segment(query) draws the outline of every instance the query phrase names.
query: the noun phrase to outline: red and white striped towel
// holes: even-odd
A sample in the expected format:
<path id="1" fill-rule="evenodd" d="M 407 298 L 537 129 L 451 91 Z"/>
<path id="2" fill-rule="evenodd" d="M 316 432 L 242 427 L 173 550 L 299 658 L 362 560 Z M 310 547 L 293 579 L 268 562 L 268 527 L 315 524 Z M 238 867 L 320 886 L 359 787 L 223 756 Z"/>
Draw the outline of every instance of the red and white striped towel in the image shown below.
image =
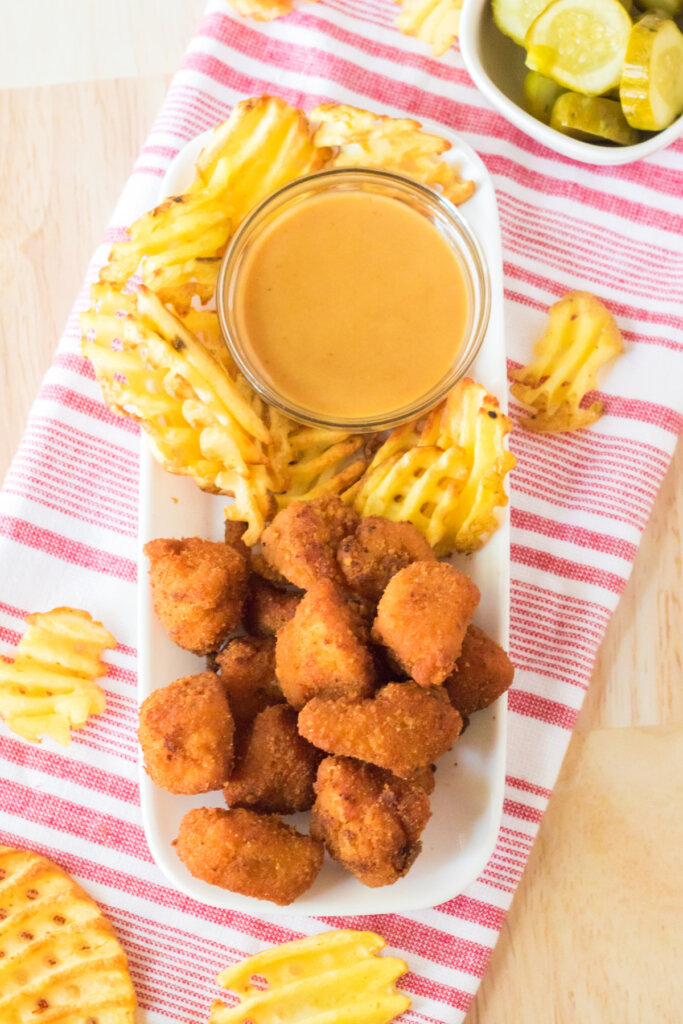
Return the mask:
<path id="1" fill-rule="evenodd" d="M 107 236 L 95 255 L 91 278 L 127 222 L 155 203 L 163 170 L 186 140 L 224 118 L 236 100 L 262 92 L 273 92 L 306 109 L 322 101 L 342 101 L 455 129 L 482 155 L 497 188 L 504 247 L 508 357 L 512 367 L 525 361 L 550 303 L 570 288 L 595 291 L 616 314 L 628 347 L 601 393 L 607 412 L 591 430 L 547 437 L 516 431 L 511 440 L 519 462 L 512 478 L 512 597 L 511 654 L 518 671 L 510 699 L 506 801 L 498 845 L 482 876 L 457 900 L 410 916 L 333 920 L 242 915 L 209 909 L 171 890 L 153 863 L 142 830 L 136 780 L 135 544 L 139 437 L 136 426 L 109 413 L 80 351 L 77 313 L 87 301 L 84 288 L 42 387 L 0 498 L 0 652 L 11 655 L 29 611 L 63 605 L 86 607 L 121 640 L 109 659 L 107 711 L 77 734 L 69 750 L 25 744 L 0 725 L 1 797 L 0 841 L 44 851 L 80 879 L 111 917 L 128 952 L 144 1021 L 205 1021 L 218 969 L 263 946 L 340 924 L 376 928 L 411 965 L 405 986 L 415 1003 L 405 1020 L 417 1024 L 461 1021 L 480 980 L 525 864 L 589 680 L 598 644 L 630 571 L 640 537 L 681 428 L 683 402 L 683 139 L 644 162 L 617 168 L 592 168 L 556 156 L 507 124 L 477 95 L 455 48 L 440 62 L 395 29 L 393 0 L 325 0 L 265 26 L 237 21 L 218 0 L 211 3 L 114 214 Z"/>

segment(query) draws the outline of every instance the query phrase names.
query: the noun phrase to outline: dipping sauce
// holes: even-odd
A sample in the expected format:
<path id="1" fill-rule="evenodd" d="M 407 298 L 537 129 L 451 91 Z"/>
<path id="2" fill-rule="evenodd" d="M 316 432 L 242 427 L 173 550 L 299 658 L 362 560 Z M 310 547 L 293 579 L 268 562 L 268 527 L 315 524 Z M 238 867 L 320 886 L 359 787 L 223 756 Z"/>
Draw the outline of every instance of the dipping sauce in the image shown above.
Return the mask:
<path id="1" fill-rule="evenodd" d="M 427 218 L 396 198 L 359 191 L 342 191 L 315 196 L 284 211 L 255 238 L 244 258 L 234 293 L 235 324 L 255 366 L 283 398 L 315 413 L 331 417 L 368 417 L 391 413 L 427 394 L 446 375 L 463 343 L 469 316 L 468 289 L 462 265 L 448 242 Z"/>

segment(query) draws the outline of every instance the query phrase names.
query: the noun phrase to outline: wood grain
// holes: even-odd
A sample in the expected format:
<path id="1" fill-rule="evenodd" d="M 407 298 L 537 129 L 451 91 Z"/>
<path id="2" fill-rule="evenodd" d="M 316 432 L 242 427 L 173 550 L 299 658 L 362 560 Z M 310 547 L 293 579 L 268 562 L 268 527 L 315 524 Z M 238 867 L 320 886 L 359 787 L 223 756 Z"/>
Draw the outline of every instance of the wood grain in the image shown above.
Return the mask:
<path id="1" fill-rule="evenodd" d="M 641 544 L 632 575 L 600 650 L 592 683 L 563 772 L 565 783 L 558 788 L 484 983 L 468 1017 L 468 1024 L 647 1024 L 680 1021 L 681 993 L 674 984 L 677 957 L 655 930 L 629 927 L 629 912 L 638 906 L 626 889 L 621 933 L 613 926 L 614 890 L 602 877 L 588 851 L 568 844 L 580 840 L 591 820 L 590 804 L 570 783 L 579 774 L 584 795 L 604 777 L 605 763 L 615 765 L 625 749 L 596 727 L 683 722 L 681 555 L 683 528 L 683 449 L 680 444 Z M 0 462 L 1 478 L 20 436 L 30 404 L 49 361 L 89 260 L 167 87 L 169 74 L 144 74 L 150 67 L 173 69 L 177 38 L 187 39 L 203 6 L 201 0 L 167 0 L 164 8 L 178 19 L 172 30 L 146 36 L 146 48 L 118 33 L 113 60 L 102 67 L 139 77 L 0 92 L 0 138 L 6 140 L 0 174 Z M 674 838 L 653 806 L 647 786 L 634 786 L 631 800 L 612 787 L 612 802 L 619 809 L 610 840 L 628 856 L 639 857 L 640 832 L 633 822 L 649 827 L 664 857 Z M 654 948 L 671 975 L 671 984 L 659 982 L 664 995 L 653 1017 L 651 1003 L 631 1000 L 634 965 L 646 963 Z M 106 36 L 104 6 L 88 2 L 89 37 L 95 53 Z M 57 74 L 37 45 L 23 80 L 39 83 Z M 571 852 L 583 857 L 591 886 L 573 872 Z M 664 765 L 658 783 L 663 801 L 674 796 Z M 159 0 L 138 0 L 145 19 Z M 32 5 L 13 7 L 26 24 Z M 589 969 L 594 980 L 589 992 L 579 983 Z M 66 18 L 70 3 L 62 0 L 52 5 Z M 67 48 L 64 59 L 77 62 L 78 54 Z M 586 754 L 586 733 L 597 738 Z M 645 984 L 648 976 L 640 971 L 637 984 Z M 553 840 L 568 835 L 566 845 Z"/>
<path id="2" fill-rule="evenodd" d="M 21 435 L 28 411 L 53 353 L 83 279 L 91 253 L 99 241 L 168 86 L 169 75 L 147 78 L 17 90 L 0 92 L 0 138 L 12 140 L 0 166 L 0 314 L 0 473 L 2 479 Z"/>

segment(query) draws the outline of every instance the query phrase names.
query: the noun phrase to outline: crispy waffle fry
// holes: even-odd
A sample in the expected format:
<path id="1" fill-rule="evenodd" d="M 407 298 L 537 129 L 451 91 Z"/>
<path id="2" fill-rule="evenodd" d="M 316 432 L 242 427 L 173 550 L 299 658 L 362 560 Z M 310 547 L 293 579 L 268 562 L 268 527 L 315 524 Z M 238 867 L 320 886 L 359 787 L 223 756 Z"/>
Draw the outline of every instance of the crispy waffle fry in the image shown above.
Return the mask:
<path id="1" fill-rule="evenodd" d="M 290 14 L 293 5 L 292 0 L 227 0 L 228 4 L 241 16 L 248 17 L 261 21 L 268 21 Z"/>
<path id="2" fill-rule="evenodd" d="M 396 26 L 404 33 L 415 37 L 431 46 L 436 57 L 442 56 L 450 48 L 458 34 L 462 0 L 398 0 L 402 8 L 402 13 L 396 18 Z"/>
<path id="3" fill-rule="evenodd" d="M 509 418 L 500 412 L 497 400 L 471 379 L 463 378 L 453 389 L 444 403 L 430 413 L 424 421 L 405 425 L 395 430 L 377 451 L 363 478 L 343 496 L 363 515 L 381 515 L 394 520 L 412 522 L 427 538 L 438 555 L 443 555 L 454 549 L 461 552 L 472 552 L 482 546 L 498 525 L 495 509 L 508 503 L 503 484 L 506 473 L 515 466 L 515 457 L 504 448 L 504 438 L 512 427 Z"/>
<path id="4" fill-rule="evenodd" d="M 409 969 L 403 960 L 377 955 L 386 943 L 380 936 L 370 932 L 341 930 L 324 933 L 271 948 L 223 971 L 218 977 L 218 984 L 237 993 L 242 999 L 236 1006 L 229 1007 L 219 999 L 212 1006 L 209 1024 L 265 1024 L 276 1021 L 296 1021 L 300 1024 L 312 1024 L 319 1021 L 328 1024 L 387 1024 L 410 1007 L 410 998 L 395 988 L 395 981 Z M 253 975 L 265 978 L 268 987 L 264 990 L 255 987 L 251 982 Z"/>
<path id="5" fill-rule="evenodd" d="M 276 498 L 279 508 L 284 508 L 294 499 L 311 500 L 326 494 L 338 494 L 352 486 L 362 475 L 368 464 L 366 438 L 340 431 L 304 426 L 288 421 L 289 428 L 283 441 L 283 446 L 287 452 L 287 487 Z"/>
<path id="6" fill-rule="evenodd" d="M 309 116 L 311 122 L 317 126 L 313 139 L 315 145 L 335 149 L 328 166 L 337 167 L 358 166 L 380 168 L 404 174 L 433 187 L 439 187 L 450 201 L 455 204 L 464 203 L 474 192 L 474 182 L 464 181 L 448 163 L 437 158 L 452 147 L 442 138 L 422 131 L 419 122 L 409 119 L 396 119 L 344 104 L 322 104 L 312 110 Z"/>
<path id="7" fill-rule="evenodd" d="M 106 665 L 101 660 L 102 651 L 117 646 L 114 637 L 85 611 L 63 607 L 27 616 L 27 629 L 20 639 L 13 662 L 0 662 L 0 713 L 11 730 L 30 742 L 40 742 L 40 736 L 46 735 L 62 745 L 69 745 L 71 728 L 82 728 L 90 714 L 101 714 L 105 709 L 105 696 L 94 680 L 106 674 Z"/>
<path id="8" fill-rule="evenodd" d="M 595 388 L 598 370 L 609 360 L 623 352 L 623 339 L 614 318 L 600 301 L 589 292 L 570 292 L 550 307 L 548 324 L 543 335 L 534 348 L 534 360 L 527 366 L 512 372 L 511 393 L 531 410 L 531 414 L 519 422 L 527 429 L 538 432 L 555 432 L 575 430 L 593 423 L 602 415 L 603 403 L 596 400 L 587 408 L 579 408 L 584 395 Z"/>
<path id="9" fill-rule="evenodd" d="M 228 120 L 217 127 L 198 160 L 196 177 L 185 194 L 168 199 L 130 225 L 127 240 L 115 243 L 100 276 L 101 281 L 122 285 L 136 272 L 142 262 L 142 281 L 166 303 L 171 303 L 178 312 L 186 313 L 194 294 L 204 303 L 212 297 L 221 256 L 231 234 L 249 210 L 268 194 L 289 181 L 323 165 L 328 153 L 312 145 L 308 123 L 304 114 L 277 97 L 262 96 L 237 103 Z"/>
<path id="10" fill-rule="evenodd" d="M 31 852 L 0 846 L 0 1020 L 9 1024 L 26 1024 L 40 1020 L 58 1021 L 62 1024 L 134 1024 L 136 999 L 128 971 L 126 957 L 117 940 L 113 927 L 94 902 L 63 870 L 49 860 Z"/>
<path id="11" fill-rule="evenodd" d="M 93 307 L 81 316 L 83 354 L 91 360 L 108 406 L 120 414 L 135 418 L 145 430 L 154 456 L 169 472 L 191 476 L 204 491 L 234 495 L 236 505 L 231 516 L 249 524 L 244 542 L 255 543 L 272 509 L 271 492 L 279 481 L 274 481 L 268 464 L 267 448 L 271 440 L 261 399 L 238 377 L 231 379 L 229 366 L 216 360 L 211 351 L 216 342 L 214 322 L 209 315 L 189 314 L 189 320 L 213 340 L 204 343 L 162 305 L 156 296 L 143 286 L 137 293 L 128 295 L 102 283 L 92 286 Z"/>

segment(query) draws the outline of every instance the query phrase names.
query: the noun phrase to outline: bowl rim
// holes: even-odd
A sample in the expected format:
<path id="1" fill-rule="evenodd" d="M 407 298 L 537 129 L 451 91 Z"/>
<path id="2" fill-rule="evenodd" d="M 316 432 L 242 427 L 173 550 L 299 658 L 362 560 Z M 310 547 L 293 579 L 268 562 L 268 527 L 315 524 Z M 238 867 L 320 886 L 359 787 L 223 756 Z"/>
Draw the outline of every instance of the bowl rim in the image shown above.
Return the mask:
<path id="1" fill-rule="evenodd" d="M 459 27 L 459 44 L 465 67 L 478 89 L 501 114 L 516 127 L 538 142 L 563 155 L 581 162 L 598 166 L 614 166 L 634 162 L 666 147 L 683 134 L 683 113 L 669 126 L 647 139 L 630 145 L 609 147 L 583 141 L 566 136 L 535 118 L 505 94 L 486 72 L 481 61 L 478 36 L 481 19 L 490 0 L 464 0 Z"/>

